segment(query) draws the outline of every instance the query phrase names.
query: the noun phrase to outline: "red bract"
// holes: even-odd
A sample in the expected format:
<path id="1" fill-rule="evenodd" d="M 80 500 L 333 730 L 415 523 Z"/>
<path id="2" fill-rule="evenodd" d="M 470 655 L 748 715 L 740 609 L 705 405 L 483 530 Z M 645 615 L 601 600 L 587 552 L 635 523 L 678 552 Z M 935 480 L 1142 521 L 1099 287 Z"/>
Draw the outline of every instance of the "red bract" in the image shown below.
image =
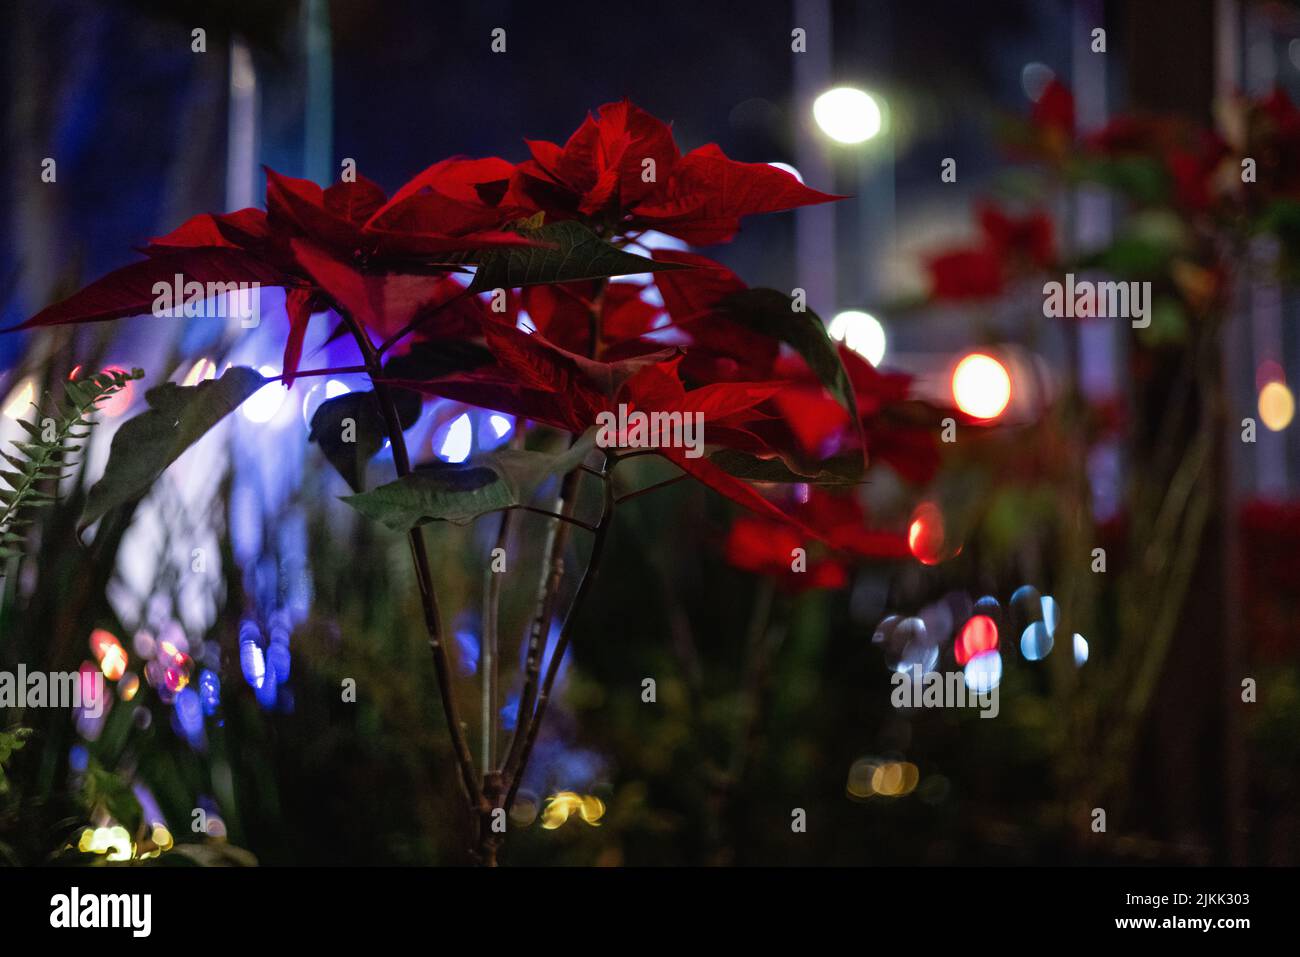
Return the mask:
<path id="1" fill-rule="evenodd" d="M 505 202 L 545 213 L 548 219 L 586 217 L 618 229 L 656 229 L 698 245 L 726 242 L 735 236 L 743 216 L 790 209 L 840 198 L 805 187 L 793 175 L 764 163 L 743 163 L 731 160 L 713 143 L 681 155 L 668 125 L 626 100 L 604 105 L 586 120 L 562 147 L 547 141 L 527 141 L 533 157 L 516 168 Z"/>
<path id="2" fill-rule="evenodd" d="M 267 170 L 266 209 L 197 216 L 147 245 L 145 261 L 112 274 L 37 316 L 28 326 L 106 319 L 149 311 L 155 282 L 182 274 L 187 280 L 260 283 L 285 287 L 289 328 L 284 351 L 284 384 L 296 375 L 311 314 L 333 308 L 373 336 L 383 352 L 409 335 L 426 341 L 408 356 L 388 354 L 388 384 L 498 411 L 576 434 L 593 427 L 599 414 L 619 409 L 705 415 L 709 449 L 745 454 L 728 466 L 748 475 L 784 461 L 817 473 L 823 455 L 840 455 L 839 469 L 864 460 L 863 422 L 884 426 L 866 445 L 890 461 L 894 449 L 908 448 L 929 471 L 929 449 L 898 441 L 884 411 L 905 401 L 906 383 L 859 368 L 861 423 L 850 420 L 851 390 L 824 367 L 814 372 L 782 342 L 760 297 L 745 300 L 756 315 L 733 312 L 737 299 L 753 292 L 732 271 L 696 253 L 655 250 L 652 261 L 686 268 L 652 272 L 662 306 L 637 282 L 610 280 L 641 232 L 653 228 L 699 244 L 732 239 L 744 216 L 833 200 L 771 165 L 735 162 L 712 144 L 682 154 L 668 125 L 625 100 L 592 113 L 563 146 L 531 140 L 531 158 L 517 166 L 505 160 L 452 158 L 428 167 L 390 196 L 364 176 L 326 188 Z M 827 534 L 800 525 L 756 489 L 709 459 L 677 447 L 655 451 L 723 495 L 770 519 L 790 522 L 812 536 Z M 988 230 L 1005 256 L 1042 259 L 1050 248 L 1037 223 L 990 215 Z M 489 277 L 507 287 L 504 314 L 481 299 Z M 476 274 L 473 294 L 448 274 L 474 267 L 492 270 Z M 505 255 L 511 247 L 535 247 L 520 255 Z"/>
<path id="3" fill-rule="evenodd" d="M 1269 197 L 1277 196 L 1293 199 L 1300 198 L 1300 112 L 1281 88 L 1275 87 L 1269 95 L 1249 105 L 1247 116 L 1247 142 L 1242 152 L 1258 160 L 1257 187 L 1247 191 L 1248 196 L 1259 201 L 1253 194 L 1257 192 Z"/>
<path id="4" fill-rule="evenodd" d="M 1215 176 L 1228 151 L 1228 145 L 1214 133 L 1202 130 L 1185 120 L 1161 117 L 1120 116 L 1112 119 L 1100 130 L 1086 138 L 1085 146 L 1108 157 L 1134 157 L 1151 158 L 1159 163 L 1171 186 L 1170 201 L 1190 212 L 1203 212 L 1214 203 Z"/>
<path id="5" fill-rule="evenodd" d="M 931 294 L 935 299 L 955 301 L 990 298 L 1000 295 L 1004 290 L 1006 281 L 1001 256 L 993 249 L 964 248 L 945 251 L 928 256 L 924 262 L 931 278 Z"/>
<path id="6" fill-rule="evenodd" d="M 946 413 L 909 398 L 912 379 L 908 374 L 878 370 L 860 356 L 843 346 L 838 350 L 856 395 L 867 462 L 887 464 L 907 480 L 923 485 L 932 478 L 940 463 L 936 438 L 939 418 Z M 789 387 L 781 391 L 773 400 L 780 417 L 751 428 L 766 439 L 770 447 L 793 451 L 795 457 L 806 463 L 852 453 L 857 448 L 858 434 L 841 405 L 825 392 L 807 367 L 793 358 L 778 363 L 777 373 L 788 378 Z"/>
<path id="7" fill-rule="evenodd" d="M 267 212 L 249 208 L 225 215 L 200 214 L 146 246 L 147 260 L 120 269 L 38 314 L 19 328 L 106 320 L 150 312 L 156 297 L 154 283 L 171 283 L 178 274 L 186 283 L 247 283 L 287 287 L 286 306 L 291 326 L 284 354 L 285 385 L 293 383 L 310 314 L 337 304 L 382 337 L 396 332 L 437 301 L 446 279 L 426 269 L 451 252 L 534 244 L 520 234 L 500 229 L 511 213 L 476 196 L 492 196 L 492 177 L 497 176 L 501 194 L 511 165 L 500 160 L 450 160 L 424 171 L 389 201 L 381 189 L 364 177 L 322 188 L 313 183 L 267 171 Z"/>
<path id="8" fill-rule="evenodd" d="M 807 543 L 787 524 L 741 515 L 732 523 L 724 548 L 724 556 L 728 563 L 744 571 L 775 578 L 782 590 L 793 593 L 816 589 L 843 587 L 847 582 L 847 573 L 839 562 L 827 558 L 806 559 Z M 803 562 L 803 571 L 795 571 L 796 561 Z M 804 557 L 797 559 L 801 549 Z"/>
<path id="9" fill-rule="evenodd" d="M 931 255 L 925 261 L 932 280 L 931 295 L 938 300 L 959 301 L 993 298 L 1004 292 L 1008 280 L 1033 268 L 1051 268 L 1056 260 L 1053 223 L 1047 214 L 1037 210 L 1017 218 L 989 204 L 981 204 L 977 217 L 981 230 L 980 245 L 945 250 Z"/>
<path id="10" fill-rule="evenodd" d="M 902 531 L 873 529 L 856 491 L 852 489 L 823 489 L 809 488 L 805 500 L 795 507 L 794 513 L 799 519 L 818 531 L 821 536 L 830 546 L 843 555 L 865 560 L 907 557 L 909 553 L 906 537 Z"/>
<path id="11" fill-rule="evenodd" d="M 626 341 L 639 339 L 652 328 L 661 311 L 640 297 L 645 286 L 633 283 L 606 283 L 585 282 L 526 287 L 522 293 L 522 305 L 535 329 L 557 345 L 582 354 L 602 355 L 610 348 Z"/>
<path id="12" fill-rule="evenodd" d="M 1047 84 L 1034 104 L 1031 113 L 1031 121 L 1037 128 L 1063 145 L 1073 136 L 1075 120 L 1074 99 L 1070 89 L 1053 77 Z"/>
<path id="13" fill-rule="evenodd" d="M 816 559 L 806 558 L 815 539 L 799 536 L 797 528 L 788 521 L 778 522 L 751 516 L 738 517 L 732 526 L 724 553 L 729 563 L 744 570 L 775 577 L 784 590 L 795 592 L 816 588 L 841 588 L 847 581 L 846 567 L 853 561 L 870 561 L 905 558 L 910 554 L 906 537 L 901 531 L 873 529 L 855 489 L 834 490 L 805 486 L 796 497 L 788 515 L 832 551 L 830 555 Z M 793 569 L 797 548 L 805 549 L 805 571 Z"/>
<path id="14" fill-rule="evenodd" d="M 1025 260 L 1036 267 L 1049 268 L 1055 263 L 1056 255 L 1052 221 L 1048 215 L 1040 211 L 1032 212 L 1021 217 L 1012 216 L 987 203 L 978 206 L 978 218 L 981 228 L 991 247 L 1005 258 Z"/>

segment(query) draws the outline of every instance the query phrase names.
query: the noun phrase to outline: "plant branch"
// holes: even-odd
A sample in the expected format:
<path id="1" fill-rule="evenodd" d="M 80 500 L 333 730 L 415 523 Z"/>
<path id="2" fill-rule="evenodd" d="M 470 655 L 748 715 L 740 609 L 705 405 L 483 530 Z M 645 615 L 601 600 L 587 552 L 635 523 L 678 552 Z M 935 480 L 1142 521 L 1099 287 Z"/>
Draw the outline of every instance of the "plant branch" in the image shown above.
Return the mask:
<path id="1" fill-rule="evenodd" d="M 543 571 L 536 609 L 530 629 L 525 662 L 525 675 L 518 708 L 514 735 L 502 770 L 507 772 L 516 766 L 527 730 L 527 721 L 533 710 L 540 676 L 541 658 L 564 570 L 563 556 L 568 535 L 568 521 L 575 510 L 581 471 L 576 469 L 567 474 L 562 483 L 557 505 L 560 521 L 551 526 L 543 551 L 542 564 Z"/>
<path id="2" fill-rule="evenodd" d="M 504 805 L 508 812 L 514 801 L 546 711 L 560 666 L 564 658 L 574 625 L 581 611 L 599 568 L 612 519 L 615 505 L 611 483 L 605 482 L 601 517 L 596 527 L 591 553 L 584 573 L 563 624 L 538 694 L 536 707 L 528 724 L 527 736 L 514 766 L 506 769 L 509 788 Z"/>
<path id="3" fill-rule="evenodd" d="M 481 765 L 485 772 L 494 768 L 496 757 L 498 681 L 498 628 L 502 573 L 496 572 L 492 567 L 493 557 L 489 562 L 486 574 L 482 637 L 483 649 L 481 664 L 482 682 L 481 720 L 482 724 Z M 493 555 L 500 549 L 504 553 L 510 533 L 512 514 L 508 509 L 501 514 Z"/>
<path id="4" fill-rule="evenodd" d="M 616 499 L 616 504 L 621 504 L 657 490 L 663 488 L 673 485 L 689 477 L 687 472 L 679 475 L 653 484 L 626 494 Z"/>
<path id="5" fill-rule="evenodd" d="M 585 530 L 589 532 L 595 532 L 597 527 L 568 515 L 529 505 L 520 504 L 507 507 L 504 511 L 519 510 L 537 514 L 554 519 Z"/>
<path id="6" fill-rule="evenodd" d="M 303 378 L 316 376 L 364 373 L 371 371 L 366 365 L 360 366 L 351 366 L 299 371 L 295 374 L 294 378 Z M 278 381 L 284 379 L 285 374 L 268 377 L 268 381 Z"/>

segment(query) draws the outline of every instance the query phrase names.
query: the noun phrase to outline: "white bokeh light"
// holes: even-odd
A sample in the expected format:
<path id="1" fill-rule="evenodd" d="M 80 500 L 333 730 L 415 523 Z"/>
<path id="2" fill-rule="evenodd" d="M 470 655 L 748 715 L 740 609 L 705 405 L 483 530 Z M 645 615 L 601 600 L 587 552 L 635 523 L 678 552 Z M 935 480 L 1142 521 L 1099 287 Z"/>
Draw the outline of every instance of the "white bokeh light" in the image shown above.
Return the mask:
<path id="1" fill-rule="evenodd" d="M 831 338 L 848 346 L 848 348 L 865 358 L 873 367 L 878 366 L 883 359 L 886 349 L 886 336 L 884 328 L 876 318 L 868 313 L 856 310 L 847 310 L 839 313 L 832 319 L 828 331 Z"/>
<path id="2" fill-rule="evenodd" d="M 450 463 L 462 463 L 467 459 L 470 453 L 472 442 L 472 424 L 468 413 L 464 413 L 451 422 L 440 447 L 439 454 L 443 459 Z"/>
<path id="3" fill-rule="evenodd" d="M 882 110 L 874 97 L 864 91 L 849 87 L 837 87 L 822 93 L 813 103 L 813 113 L 817 124 L 827 136 L 840 143 L 851 145 L 867 141 L 880 134 L 883 124 Z"/>
<path id="4" fill-rule="evenodd" d="M 795 177 L 800 183 L 804 182 L 803 178 L 798 169 L 791 165 L 783 162 L 769 162 L 768 165 L 786 172 Z"/>
<path id="5" fill-rule="evenodd" d="M 288 391 L 279 380 L 267 383 L 242 404 L 241 412 L 249 421 L 259 424 L 269 423 L 275 418 L 285 401 Z M 276 376 L 280 373 L 276 368 L 269 366 L 262 366 L 259 371 L 264 376 Z"/>

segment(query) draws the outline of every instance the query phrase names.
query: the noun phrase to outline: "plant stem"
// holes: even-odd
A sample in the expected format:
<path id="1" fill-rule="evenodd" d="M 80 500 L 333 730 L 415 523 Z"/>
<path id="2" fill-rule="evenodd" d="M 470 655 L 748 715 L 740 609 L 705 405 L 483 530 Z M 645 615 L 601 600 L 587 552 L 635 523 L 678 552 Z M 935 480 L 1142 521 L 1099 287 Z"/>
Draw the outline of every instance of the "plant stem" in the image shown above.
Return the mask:
<path id="1" fill-rule="evenodd" d="M 410 530 L 408 534 L 434 667 L 445 717 L 452 740 L 453 750 L 471 813 L 482 814 L 485 803 L 483 792 L 475 772 L 471 753 L 454 699 L 450 665 L 444 644 L 440 617 L 425 540 L 419 527 Z M 347 312 L 339 311 L 362 351 L 386 425 L 393 452 L 395 466 L 399 477 L 411 473 L 410 459 L 396 406 L 390 388 L 375 380 L 383 374 L 379 355 L 363 329 Z"/>
<path id="2" fill-rule="evenodd" d="M 657 490 L 663 488 L 676 484 L 689 477 L 685 472 L 683 474 L 664 480 L 628 493 L 616 499 L 616 504 L 621 504 Z"/>
<path id="3" fill-rule="evenodd" d="M 295 372 L 295 379 L 317 376 L 362 373 L 371 371 L 368 366 L 363 365 L 309 370 Z M 286 377 L 282 375 L 268 377 L 268 381 L 277 381 L 282 380 Z"/>
<path id="4" fill-rule="evenodd" d="M 496 756 L 498 681 L 498 625 L 502 575 L 491 567 L 495 559 L 491 557 L 486 574 L 482 637 L 483 651 L 481 664 L 482 682 L 482 728 L 481 765 L 486 772 L 495 768 Z M 510 532 L 512 512 L 506 509 L 501 515 L 493 554 L 499 549 L 504 552 Z"/>
<path id="5" fill-rule="evenodd" d="M 530 628 L 525 660 L 524 681 L 516 714 L 515 731 L 502 769 L 508 776 L 516 765 L 527 729 L 527 722 L 535 703 L 542 653 L 553 613 L 559 584 L 563 574 L 563 556 L 568 534 L 568 522 L 576 506 L 576 495 L 581 472 L 575 469 L 564 477 L 557 500 L 557 517 L 561 520 L 550 525 L 542 556 L 542 576 L 540 581 L 536 608 Z"/>
<path id="6" fill-rule="evenodd" d="M 546 711 L 553 687 L 565 654 L 574 625 L 583 607 L 600 564 L 615 505 L 612 482 L 608 479 L 609 457 L 605 463 L 602 513 L 595 529 L 591 553 L 585 570 L 563 624 L 538 694 L 536 707 L 528 724 L 526 737 L 513 768 L 506 768 L 508 790 L 504 805 L 508 813 L 514 801 Z"/>
<path id="7" fill-rule="evenodd" d="M 503 511 L 519 510 L 541 515 L 582 529 L 591 532 L 595 532 L 595 527 L 571 516 L 536 507 L 525 505 L 512 505 Z"/>

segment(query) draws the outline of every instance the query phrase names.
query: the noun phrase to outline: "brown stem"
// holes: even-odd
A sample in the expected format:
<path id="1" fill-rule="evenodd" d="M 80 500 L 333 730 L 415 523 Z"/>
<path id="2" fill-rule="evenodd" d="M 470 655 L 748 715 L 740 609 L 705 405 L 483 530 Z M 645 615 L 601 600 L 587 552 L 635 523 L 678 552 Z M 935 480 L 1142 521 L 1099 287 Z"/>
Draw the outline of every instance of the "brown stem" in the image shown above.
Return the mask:
<path id="1" fill-rule="evenodd" d="M 543 567 L 550 569 L 542 583 L 536 611 L 531 625 L 526 653 L 524 682 L 517 711 L 515 732 L 502 769 L 508 778 L 519 766 L 519 758 L 528 729 L 527 725 L 534 708 L 539 681 L 541 660 L 564 571 L 563 556 L 567 542 L 569 525 L 566 520 L 553 524 L 543 555 Z M 559 517 L 570 519 L 575 508 L 581 472 L 576 469 L 565 476 L 560 490 Z"/>
<path id="2" fill-rule="evenodd" d="M 502 574 L 495 571 L 490 562 L 486 575 L 483 621 L 483 652 L 481 661 L 483 698 L 482 703 L 482 732 L 481 765 L 487 773 L 494 768 L 496 759 L 499 656 L 498 625 Z M 505 550 L 510 533 L 512 514 L 508 509 L 501 513 L 497 537 L 493 552 Z"/>
<path id="3" fill-rule="evenodd" d="M 667 479 L 628 493 L 616 499 L 616 504 L 621 504 L 657 490 L 663 488 L 676 484 L 689 477 L 687 473 L 683 474 Z"/>
<path id="4" fill-rule="evenodd" d="M 481 812 L 485 804 L 483 792 L 475 773 L 472 755 L 458 713 L 454 697 L 450 665 L 444 644 L 439 611 L 425 540 L 419 527 L 410 530 L 408 534 L 434 667 L 445 717 L 451 736 L 454 754 L 471 812 Z M 374 380 L 382 374 L 379 354 L 360 325 L 346 311 L 339 312 L 348 325 L 363 354 L 386 425 L 393 452 L 395 468 L 400 477 L 411 472 L 410 460 L 400 420 L 390 388 Z"/>
<path id="5" fill-rule="evenodd" d="M 369 367 L 364 366 L 353 366 L 305 370 L 301 370 L 295 373 L 295 379 L 317 376 L 361 373 L 370 371 Z M 286 376 L 282 375 L 268 377 L 268 381 L 276 381 L 283 380 Z"/>
<path id="6" fill-rule="evenodd" d="M 519 510 L 541 515 L 582 529 L 591 532 L 595 532 L 595 527 L 583 521 L 561 513 L 557 513 L 546 509 L 521 504 L 508 507 L 505 511 Z"/>

